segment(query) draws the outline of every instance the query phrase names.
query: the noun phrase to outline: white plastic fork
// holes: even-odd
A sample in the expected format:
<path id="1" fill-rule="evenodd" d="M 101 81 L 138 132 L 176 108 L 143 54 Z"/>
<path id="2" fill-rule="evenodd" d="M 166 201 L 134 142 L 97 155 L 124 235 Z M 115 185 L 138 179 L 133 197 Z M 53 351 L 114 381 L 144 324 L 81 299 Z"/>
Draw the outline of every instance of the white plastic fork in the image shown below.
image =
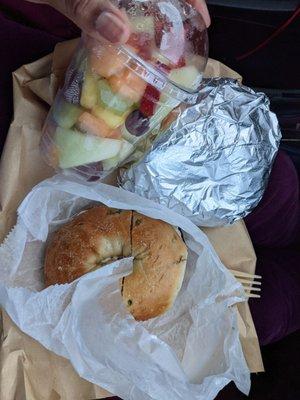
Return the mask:
<path id="1" fill-rule="evenodd" d="M 260 294 L 257 293 L 261 291 L 261 276 L 230 269 L 230 271 L 241 284 L 242 284 L 246 294 L 248 298 L 260 298 Z"/>

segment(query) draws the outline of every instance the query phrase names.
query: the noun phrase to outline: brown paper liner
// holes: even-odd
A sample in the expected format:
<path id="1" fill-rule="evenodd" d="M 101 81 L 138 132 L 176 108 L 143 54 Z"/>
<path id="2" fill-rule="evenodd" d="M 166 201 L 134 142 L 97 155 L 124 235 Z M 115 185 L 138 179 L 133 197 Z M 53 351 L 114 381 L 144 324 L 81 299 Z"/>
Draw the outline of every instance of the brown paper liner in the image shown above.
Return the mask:
<path id="1" fill-rule="evenodd" d="M 16 222 L 16 209 L 32 187 L 44 179 L 53 175 L 54 171 L 46 165 L 40 154 L 39 143 L 43 124 L 58 88 L 63 82 L 65 71 L 79 40 L 74 40 L 56 45 L 54 53 L 19 69 L 13 75 L 14 103 L 14 118 L 10 127 L 0 165 L 0 241 L 4 239 Z M 4 311 L 2 314 L 2 345 L 0 355 L 0 399 L 7 400 L 65 400 L 98 399 L 108 397 L 109 393 L 79 377 L 68 360 L 53 354 L 36 341 L 20 331 Z M 229 268 L 254 273 L 256 258 L 245 224 L 241 221 L 230 227 L 208 229 L 204 230 L 210 239 L 223 263 Z M 238 304 L 240 336 L 245 356 L 251 372 L 263 372 L 263 365 L 257 337 L 248 304 Z M 241 76 L 215 60 L 209 59 L 206 71 L 206 77 L 224 76 L 241 80 Z"/>

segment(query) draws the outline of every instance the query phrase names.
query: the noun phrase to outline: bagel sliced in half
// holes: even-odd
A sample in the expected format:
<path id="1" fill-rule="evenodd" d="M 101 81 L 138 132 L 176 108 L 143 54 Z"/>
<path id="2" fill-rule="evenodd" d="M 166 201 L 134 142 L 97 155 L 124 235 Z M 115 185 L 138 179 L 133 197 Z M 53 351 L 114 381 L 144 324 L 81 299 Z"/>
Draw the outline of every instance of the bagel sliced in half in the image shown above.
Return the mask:
<path id="1" fill-rule="evenodd" d="M 44 268 L 45 282 L 46 286 L 58 284 L 70 283 L 86 273 L 90 272 L 119 258 L 124 258 L 131 255 L 131 230 L 132 212 L 115 210 L 105 207 L 94 207 L 83 212 L 74 217 L 72 220 L 61 227 L 54 233 L 52 239 L 46 249 Z"/>
<path id="2" fill-rule="evenodd" d="M 122 293 L 124 301 L 129 310 L 136 320 L 146 320 L 160 315 L 170 309 L 174 302 L 181 287 L 185 271 L 187 256 L 187 249 L 183 241 L 175 229 L 170 225 L 160 220 L 156 220 L 137 213 L 133 211 L 133 220 L 131 236 L 132 240 L 132 255 L 134 258 L 133 269 L 133 273 L 123 279 Z"/>
<path id="3" fill-rule="evenodd" d="M 69 283 L 83 275 L 107 264 L 115 260 L 130 256 L 134 257 L 132 274 L 124 278 L 121 283 L 121 291 L 124 303 L 136 320 L 146 320 L 160 315 L 167 311 L 172 306 L 181 287 L 186 267 L 187 253 L 187 248 L 176 229 L 165 222 L 147 217 L 136 212 L 111 209 L 104 206 L 98 206 L 85 211 L 79 214 L 56 231 L 46 249 L 44 272 L 46 285 Z"/>

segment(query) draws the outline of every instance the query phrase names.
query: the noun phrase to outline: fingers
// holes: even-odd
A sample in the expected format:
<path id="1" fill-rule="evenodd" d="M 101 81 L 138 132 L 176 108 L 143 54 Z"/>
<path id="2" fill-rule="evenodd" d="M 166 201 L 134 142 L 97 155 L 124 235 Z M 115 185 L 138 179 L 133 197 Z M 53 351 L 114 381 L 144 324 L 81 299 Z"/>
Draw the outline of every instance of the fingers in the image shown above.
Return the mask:
<path id="1" fill-rule="evenodd" d="M 95 21 L 93 27 L 87 30 L 88 34 L 95 38 L 95 39 L 102 39 L 97 37 L 100 35 L 106 40 L 113 43 L 124 43 L 128 40 L 129 34 L 129 29 L 123 20 L 112 12 L 106 11 L 102 11 Z"/>
<path id="2" fill-rule="evenodd" d="M 205 23 L 206 27 L 209 27 L 211 23 L 211 19 L 210 16 L 205 0 L 185 0 L 189 3 L 195 7 L 199 12 L 202 16 Z"/>
<path id="3" fill-rule="evenodd" d="M 128 39 L 130 34 L 130 30 L 124 13 L 120 10 L 112 5 L 109 0 L 65 0 L 67 16 L 75 22 L 85 33 L 99 41 L 110 42 L 115 44 L 118 43 L 125 43 Z"/>
<path id="4" fill-rule="evenodd" d="M 116 44 L 126 43 L 130 35 L 129 22 L 125 12 L 112 5 L 109 0 L 28 0 L 34 2 L 47 4 L 52 6 L 72 20 L 77 25 L 89 36 L 101 42 L 105 43 L 110 42 Z M 210 17 L 205 0 L 185 0 L 194 6 L 201 14 L 207 27 L 209 26 L 211 22 Z"/>
<path id="5" fill-rule="evenodd" d="M 126 15 L 123 11 L 112 5 L 109 0 L 29 0 L 34 2 L 45 3 L 52 6 L 70 19 L 88 35 L 101 42 L 110 42 L 115 44 L 120 43 L 124 43 L 128 40 L 130 33 L 129 23 Z"/>

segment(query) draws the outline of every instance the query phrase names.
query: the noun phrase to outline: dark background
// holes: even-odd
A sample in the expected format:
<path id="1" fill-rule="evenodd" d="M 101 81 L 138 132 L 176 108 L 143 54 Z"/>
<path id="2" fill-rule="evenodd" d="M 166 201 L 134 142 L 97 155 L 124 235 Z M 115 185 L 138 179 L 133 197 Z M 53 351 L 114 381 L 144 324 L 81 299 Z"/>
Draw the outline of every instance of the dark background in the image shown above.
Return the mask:
<path id="1" fill-rule="evenodd" d="M 240 61 L 238 57 L 254 49 L 290 18 L 296 8 L 300 6 L 300 1 L 263 1 L 232 0 L 220 1 L 208 0 L 212 20 L 212 24 L 209 31 L 210 41 L 210 56 L 221 61 L 242 75 L 244 84 L 265 91 L 271 99 L 271 108 L 276 112 L 281 124 L 283 139 L 281 147 L 293 158 L 299 168 L 299 151 L 298 143 L 293 140 L 300 140 L 300 20 L 299 16 L 280 34 L 260 50 Z M 253 400 L 300 400 L 300 335 L 299 331 L 276 343 L 262 347 L 262 354 L 266 372 L 252 375 L 252 386 L 249 398 Z M 218 400 L 240 400 L 248 398 L 236 390 L 232 383 L 218 396 Z M 226 3 L 226 7 L 217 5 Z M 235 4 L 239 7 L 230 7 Z"/>

